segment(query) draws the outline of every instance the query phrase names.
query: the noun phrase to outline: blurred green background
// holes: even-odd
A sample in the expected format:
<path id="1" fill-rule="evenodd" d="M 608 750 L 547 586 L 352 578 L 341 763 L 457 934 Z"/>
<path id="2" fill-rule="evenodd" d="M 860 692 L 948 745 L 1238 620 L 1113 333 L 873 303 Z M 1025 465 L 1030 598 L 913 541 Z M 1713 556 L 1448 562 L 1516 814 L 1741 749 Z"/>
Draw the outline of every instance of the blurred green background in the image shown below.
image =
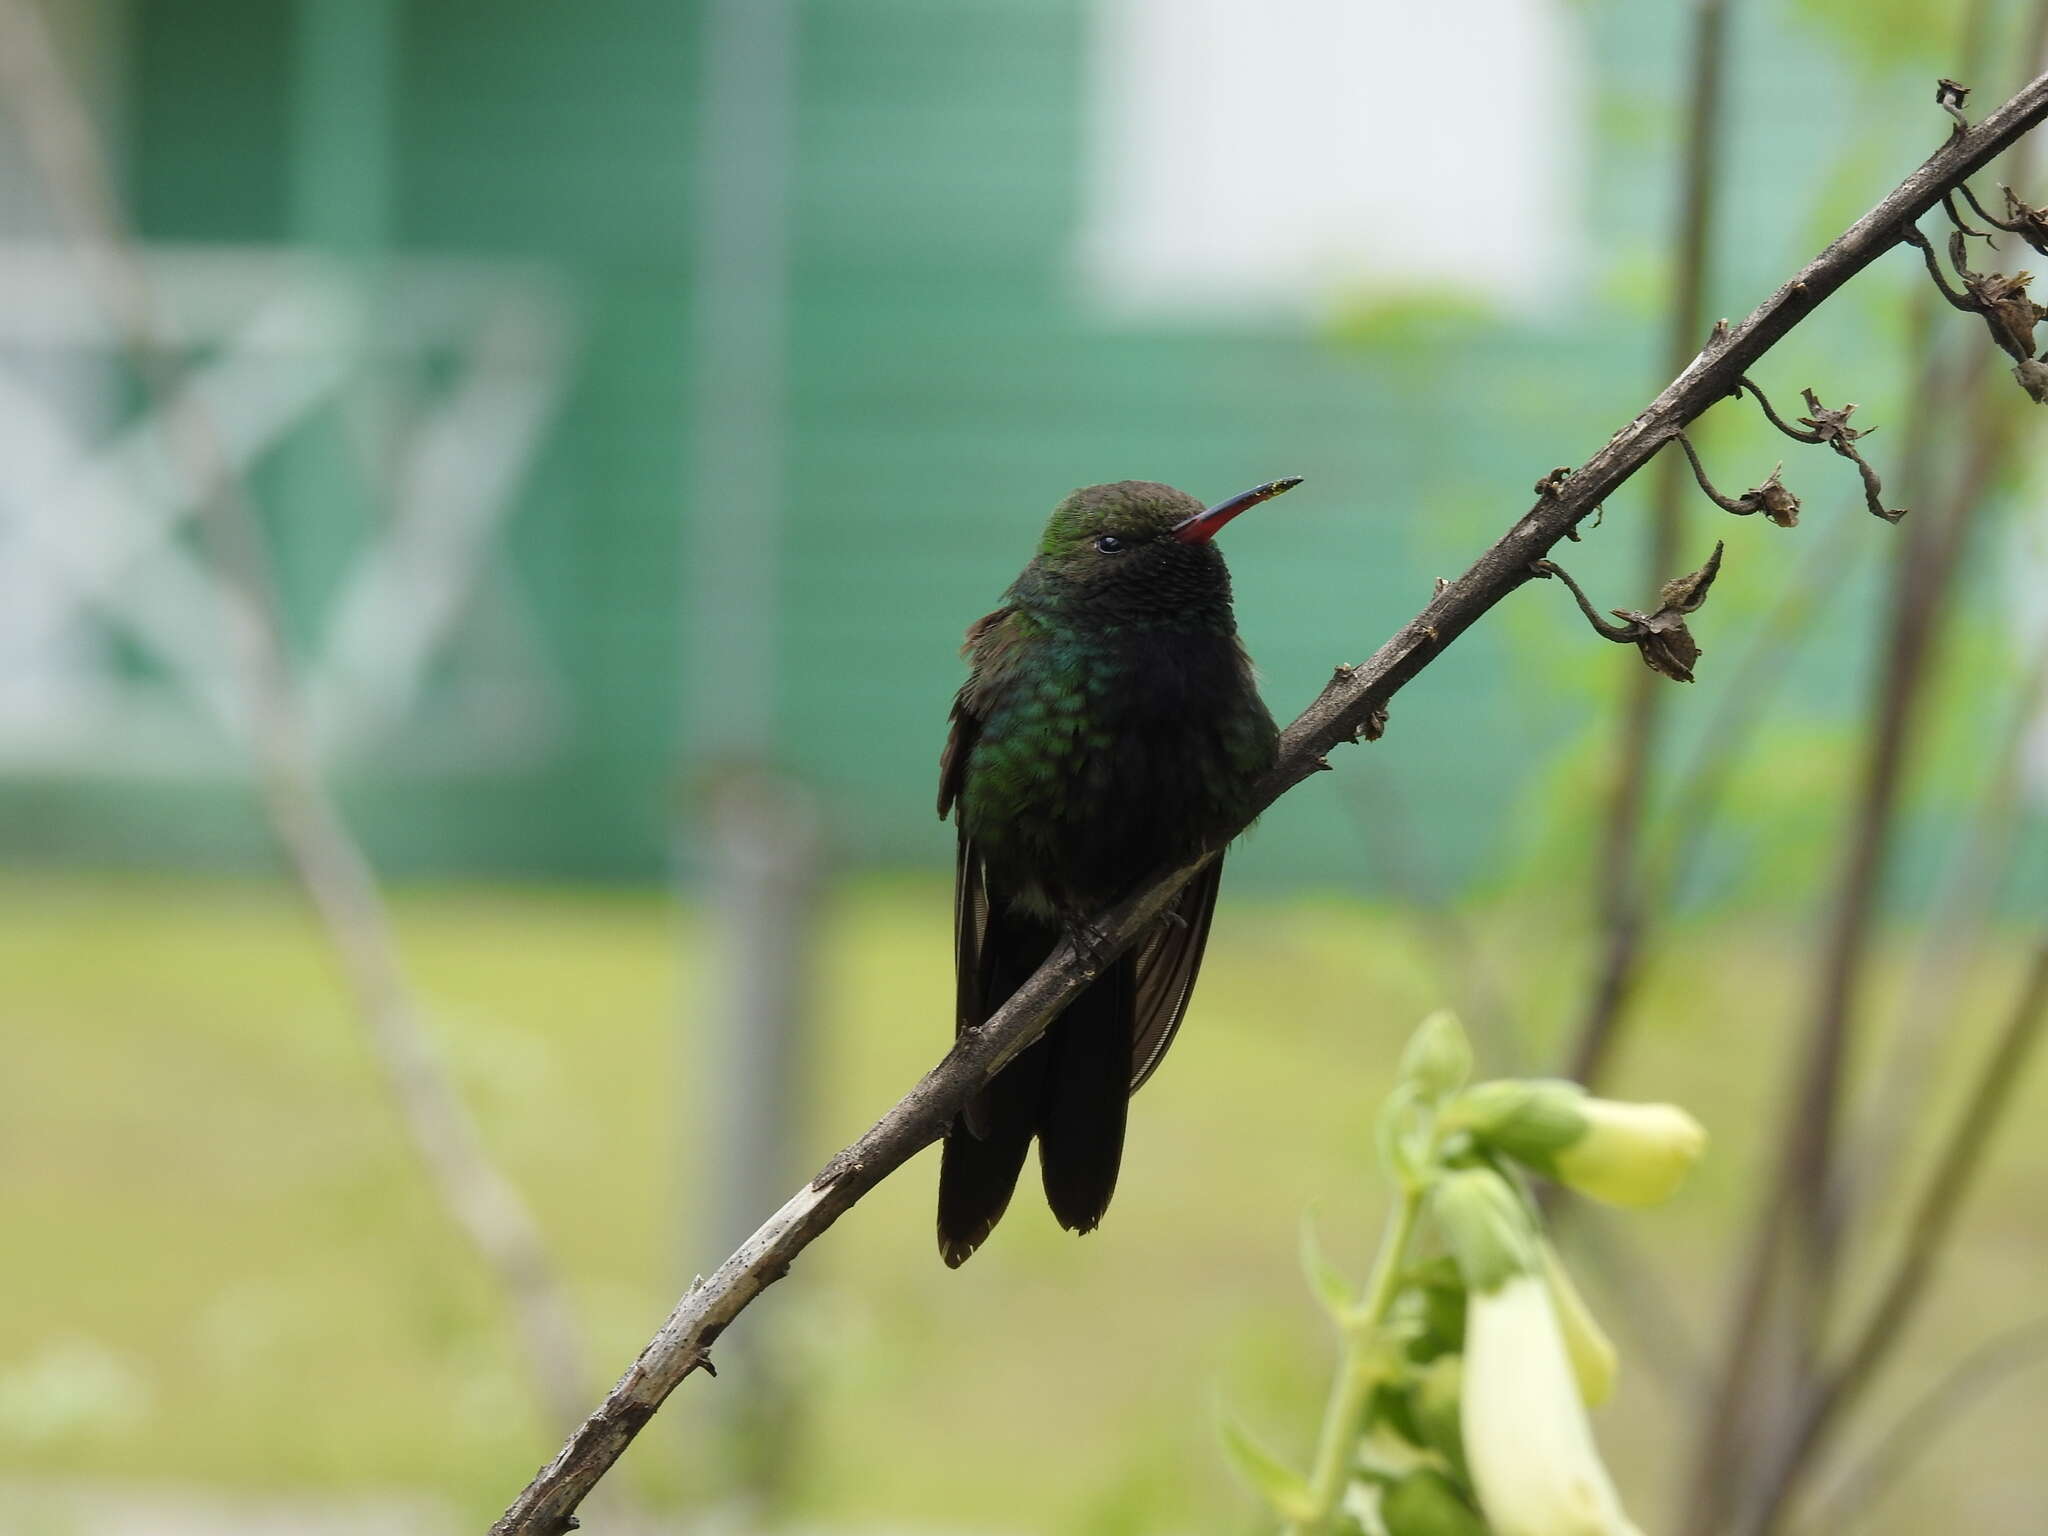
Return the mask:
<path id="1" fill-rule="evenodd" d="M 705 1109 L 721 1095 L 707 782 L 769 764 L 817 816 L 822 897 L 801 1070 L 784 1082 L 776 1188 L 856 1134 L 934 1055 L 947 1033 L 951 840 L 930 809 L 959 636 L 1024 562 L 1045 510 L 1075 484 L 1157 477 L 1211 499 L 1286 472 L 1309 484 L 1229 533 L 1241 625 L 1282 719 L 1390 632 L 1527 505 L 1537 476 L 1593 452 L 1660 384 L 1690 8 L 1656 3 L 1135 0 L 583 0 L 42 0 L 41 11 L 103 138 L 169 334 L 256 496 L 323 765 L 382 874 L 433 1035 L 566 1270 L 602 1386 L 728 1241 Z M 549 1452 L 501 1305 L 421 1180 L 252 793 L 231 645 L 179 471 L 92 298 L 19 118 L 0 134 L 0 963 L 0 1531 L 479 1529 Z M 1116 1211 L 1078 1245 L 1025 1205 L 961 1275 L 935 1261 L 923 1165 L 884 1186 L 751 1316 L 784 1368 L 779 1512 L 816 1530 L 1162 1532 L 1255 1529 L 1212 1444 L 1225 1399 L 1298 1457 L 1329 1356 L 1293 1255 L 1303 1209 L 1361 1266 L 1380 1206 L 1368 1127 L 1401 1039 L 1429 1007 L 1466 1007 L 1492 1070 L 1557 1062 L 1593 964 L 1593 851 L 1629 653 L 1596 645 L 1554 584 L 1514 596 L 1396 701 L 1388 736 L 1277 806 L 1233 857 L 1212 960 L 1186 1041 L 1139 1105 Z M 1697 434 L 1725 489 L 1752 485 L 1781 457 L 1807 508 L 1797 531 L 1692 516 L 1685 567 L 1728 538 L 1697 688 L 1666 699 L 1678 765 L 1768 687 L 1613 1086 L 1687 1104 L 1718 1137 L 1699 1184 L 1631 1229 L 1658 1286 L 1592 1283 L 1630 1362 L 1602 1440 L 1637 1513 L 1669 1511 L 1694 1350 L 1711 1339 L 1795 1029 L 1860 742 L 1891 530 L 1864 515 L 1849 466 L 1792 447 L 1731 405 Z M 1958 8 L 1933 0 L 1736 2 L 1708 313 L 1741 316 L 1939 141 L 1928 81 L 1965 71 Z M 1995 484 L 1921 735 L 1869 997 L 1888 1016 L 2048 606 L 2038 430 Z M 2043 1093 L 2033 1087 L 1881 1406 L 1899 1402 L 2039 1289 Z M 1881 468 L 1909 406 L 1914 262 L 1891 256 L 1774 352 L 1760 376 L 1778 401 L 1858 399 Z M 2048 1380 L 2032 1372 L 1909 1474 L 1873 1529 L 2032 1530 L 2048 1481 L 2031 1448 Z M 1958 1050 L 1985 1033 L 2048 902 L 2038 721 L 1991 932 L 1946 999 Z M 708 1406 L 729 1384 L 693 1380 L 629 1459 L 628 1479 L 671 1529 L 714 1528 L 735 1477 Z M 1642 606 L 1643 493 L 1631 488 L 1568 559 L 1602 604 Z M 1985 3 L 1988 35 L 2011 35 L 2027 5 Z M 1809 627 L 1774 648 L 1767 621 L 1789 602 Z"/>

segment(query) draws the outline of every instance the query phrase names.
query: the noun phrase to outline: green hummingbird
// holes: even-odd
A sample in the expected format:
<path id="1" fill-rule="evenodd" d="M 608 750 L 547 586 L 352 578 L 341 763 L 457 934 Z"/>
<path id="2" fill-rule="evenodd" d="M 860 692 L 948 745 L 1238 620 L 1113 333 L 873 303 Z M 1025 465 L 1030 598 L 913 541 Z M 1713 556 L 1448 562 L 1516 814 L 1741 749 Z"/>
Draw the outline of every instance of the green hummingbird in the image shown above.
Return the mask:
<path id="1" fill-rule="evenodd" d="M 972 1031 L 993 1015 L 1069 931 L 1084 935 L 1090 915 L 1132 892 L 1147 875 L 1188 859 L 1252 813 L 1256 786 L 1275 761 L 1277 732 L 1235 628 L 1228 571 L 1212 537 L 1234 516 L 1301 483 L 1298 476 L 1271 481 L 1210 507 L 1159 482 L 1125 481 L 1077 489 L 1054 509 L 1036 553 L 995 610 L 968 629 L 963 652 L 972 672 L 956 698 L 940 767 L 938 815 L 956 817 L 956 1031 Z M 1157 924 L 1070 1003 L 1039 1039 L 1003 1068 L 952 1123 L 943 1145 L 937 1221 L 940 1251 L 949 1267 L 964 1263 L 1003 1216 L 1035 1136 L 1047 1201 L 1063 1228 L 1094 1230 L 1111 1200 L 1120 1166 L 1128 1098 L 1156 1068 L 1184 1015 L 1203 955 L 1221 877 L 1220 856 L 1193 878 Z"/>

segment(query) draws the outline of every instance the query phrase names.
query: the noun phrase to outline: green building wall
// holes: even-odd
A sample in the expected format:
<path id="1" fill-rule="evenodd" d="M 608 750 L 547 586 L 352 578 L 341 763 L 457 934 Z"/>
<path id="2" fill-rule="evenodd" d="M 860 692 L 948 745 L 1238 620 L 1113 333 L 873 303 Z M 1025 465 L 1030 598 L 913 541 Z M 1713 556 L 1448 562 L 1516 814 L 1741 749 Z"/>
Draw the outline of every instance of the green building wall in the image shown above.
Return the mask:
<path id="1" fill-rule="evenodd" d="M 801 12 L 777 758 L 819 789 L 850 862 L 936 866 L 950 855 L 929 807 L 959 636 L 1025 559 L 1044 510 L 1074 484 L 1157 477 L 1212 496 L 1285 472 L 1308 476 L 1304 490 L 1231 531 L 1241 622 L 1282 718 L 1309 700 L 1337 661 L 1358 660 L 1525 504 L 1538 474 L 1597 448 L 1653 383 L 1677 38 L 1663 7 L 1584 6 L 1595 152 L 1587 284 L 1540 315 L 1499 314 L 1481 293 L 1362 308 L 1322 329 L 1132 326 L 1093 315 L 1077 290 L 1070 256 L 1080 204 L 1084 18 L 1079 0 L 808 0 Z M 567 710 L 546 747 L 457 772 L 392 747 L 339 768 L 349 806 L 384 868 L 403 873 L 644 877 L 662 869 L 692 750 L 680 714 L 689 550 L 690 305 L 698 6 L 651 0 L 380 0 L 372 5 L 212 0 L 129 7 L 123 136 L 131 202 L 149 239 L 182 242 L 314 241 L 352 256 L 451 254 L 540 263 L 572 296 L 579 334 L 572 386 L 511 523 L 505 551 L 533 605 Z M 1397 703 L 1388 738 L 1270 816 L 1237 862 L 1248 878 L 1382 885 L 1391 846 L 1407 846 L 1449 888 L 1484 886 L 1557 837 L 1558 797 L 1597 769 L 1600 721 L 1631 658 L 1589 650 L 1558 592 L 1536 586 L 1467 638 Z M 1777 13 L 1744 23 L 1725 247 L 1713 303 L 1737 314 L 1913 152 L 1823 154 L 1803 163 L 1782 152 L 1863 101 L 1820 42 Z M 0 781 L 0 834 L 26 855 L 240 863 L 263 847 L 246 792 L 227 773 L 198 781 Z M 281 569 L 307 634 L 341 552 L 373 524 L 376 499 L 350 483 L 315 421 L 261 475 Z M 1788 386 L 1840 375 L 1879 397 L 1897 373 L 1897 341 L 1850 306 L 1789 352 Z M 1689 541 L 1735 544 L 1703 643 L 1733 658 L 1740 618 L 1771 601 L 1786 558 L 1762 536 L 1699 522 Z M 1789 685 L 1796 709 L 1846 731 L 1861 665 L 1847 639 L 1802 658 Z M 1633 504 L 1571 555 L 1584 578 L 1619 603 L 1639 601 Z M 1734 426 L 1717 440 L 1751 459 L 1777 451 Z M 1811 522 L 1846 514 L 1847 490 L 1813 496 Z"/>

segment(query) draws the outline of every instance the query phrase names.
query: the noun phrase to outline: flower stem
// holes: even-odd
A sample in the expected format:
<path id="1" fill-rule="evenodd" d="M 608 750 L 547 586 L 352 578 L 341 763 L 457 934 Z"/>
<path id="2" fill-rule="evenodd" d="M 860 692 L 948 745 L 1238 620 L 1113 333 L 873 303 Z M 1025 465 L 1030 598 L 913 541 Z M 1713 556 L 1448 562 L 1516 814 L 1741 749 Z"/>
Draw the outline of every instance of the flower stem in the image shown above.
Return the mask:
<path id="1" fill-rule="evenodd" d="M 1365 1403 L 1380 1376 L 1379 1333 L 1395 1297 L 1424 1191 L 1418 1180 L 1404 1180 L 1399 1202 L 1390 1213 L 1371 1276 L 1358 1303 L 1340 1319 L 1341 1356 L 1326 1405 L 1309 1482 L 1310 1508 L 1287 1525 L 1288 1536 L 1310 1536 L 1327 1529 L 1343 1498 Z"/>

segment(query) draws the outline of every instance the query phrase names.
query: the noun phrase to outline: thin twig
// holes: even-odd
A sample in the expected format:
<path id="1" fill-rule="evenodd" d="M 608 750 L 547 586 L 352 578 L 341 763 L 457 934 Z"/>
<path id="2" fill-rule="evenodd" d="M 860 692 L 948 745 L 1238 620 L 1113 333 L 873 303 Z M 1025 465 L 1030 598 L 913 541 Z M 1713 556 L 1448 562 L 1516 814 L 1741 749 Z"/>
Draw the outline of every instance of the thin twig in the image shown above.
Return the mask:
<path id="1" fill-rule="evenodd" d="M 1944 78 L 1937 81 L 1936 102 L 1953 120 L 1956 126 L 1954 131 L 1959 134 L 1968 132 L 1969 125 L 1962 112 L 1971 88 L 1952 79 Z"/>
<path id="2" fill-rule="evenodd" d="M 535 1388 L 552 1421 L 575 1424 L 587 1389 L 581 1344 L 571 1309 L 528 1207 L 510 1180 L 491 1162 L 420 1017 L 373 873 L 324 787 L 290 672 L 255 510 L 204 406 L 178 383 L 176 368 L 161 339 L 148 278 L 119 209 L 96 129 L 71 87 L 36 6 L 21 0 L 0 0 L 0 86 L 81 257 L 159 410 L 169 445 L 201 488 L 203 523 L 224 579 L 221 592 L 247 698 L 249 734 L 267 813 L 356 1002 L 356 1014 L 415 1151 L 448 1214 L 468 1238 L 518 1320 Z"/>
<path id="3" fill-rule="evenodd" d="M 1532 572 L 1545 577 L 1555 577 L 1567 587 L 1585 618 L 1596 634 L 1612 643 L 1633 643 L 1637 634 L 1636 626 L 1626 622 L 1619 624 L 1612 623 L 1599 613 L 1584 590 L 1567 569 L 1553 561 L 1546 559 L 1532 563 Z"/>
<path id="4" fill-rule="evenodd" d="M 1857 1399 L 1897 1345 L 1927 1289 L 1998 1126 L 2024 1073 L 2048 1018 L 2048 936 L 2037 945 L 2018 996 L 1942 1146 L 1936 1165 L 1907 1225 L 1897 1261 L 1873 1307 L 1841 1361 L 1807 1395 L 1761 1482 L 1761 1497 L 1742 1525 L 1745 1536 L 1757 1536 L 1773 1528 L 1800 1474 L 1841 1413 Z"/>
<path id="5" fill-rule="evenodd" d="M 1978 200 L 1967 184 L 1963 183 L 1957 189 L 1973 209 L 1985 222 L 2002 231 L 2018 235 L 2031 248 L 2041 255 L 2048 255 L 2048 211 L 2030 206 L 2009 186 L 2001 185 L 2007 208 L 2007 217 L 2001 218 L 1988 212 Z"/>
<path id="6" fill-rule="evenodd" d="M 1754 381 L 1745 377 L 1738 381 L 1737 390 L 1746 390 L 1754 397 L 1769 422 L 1783 434 L 1807 445 L 1818 445 L 1824 440 L 1818 432 L 1796 428 L 1786 422 L 1774 408 L 1769 399 Z"/>
<path id="7" fill-rule="evenodd" d="M 1911 534 L 1897 554 L 1885 652 L 1876 682 L 1869 736 L 1815 983 L 1813 1012 L 1779 1153 L 1779 1175 L 1787 1192 L 1767 1219 L 1790 1230 L 1796 1302 L 1809 1340 L 1815 1338 L 1835 1276 L 1841 1245 L 1842 1213 L 1833 1200 L 1838 1120 L 1847 1052 L 1861 1011 L 1878 898 L 1895 839 L 1895 810 L 1901 799 L 1954 582 L 1990 468 L 2001 453 L 1995 441 L 2003 415 L 1982 411 L 1973 462 L 1938 512 L 1907 524 Z M 1965 399 L 1981 399 L 1982 371 L 1974 368 L 1963 385 Z M 1753 1250 L 1752 1264 L 1777 1262 L 1766 1246 Z"/>
<path id="8" fill-rule="evenodd" d="M 1685 1536 L 1702 1536 L 1721 1531 L 1730 1512 L 1739 1506 L 1748 1459 L 1773 1440 L 1779 1417 L 1789 1410 L 1792 1386 L 1807 1366 L 1811 1348 L 1796 1336 L 1796 1329 L 1814 1321 L 1816 1308 L 1800 1319 L 1789 1316 L 1780 1283 L 1793 1183 L 1789 1162 L 1784 1160 L 1758 1206 L 1736 1273 L 1715 1388 L 1705 1402 L 1680 1508 Z M 1912 312 L 1920 358 L 1901 472 L 1907 485 L 1920 486 L 1919 467 L 1932 453 L 1938 415 L 1959 386 L 1946 384 L 1934 322 L 1932 297 L 1922 290 Z M 1964 55 L 1981 65 L 1990 52 L 1990 4 L 1973 0 L 1963 21 Z M 1795 1097 L 1786 1104 L 1786 1140 L 1795 1138 L 1803 1103 Z M 1784 423 L 1751 383 L 1769 418 L 1789 435 L 1802 436 Z M 1818 1041 L 1808 1049 L 1808 1077 L 1820 1070 L 1813 1057 L 1825 1053 Z M 1916 229 L 1905 234 L 1928 254 Z"/>
<path id="9" fill-rule="evenodd" d="M 2048 1316 L 2036 1317 L 1997 1332 L 1944 1372 L 1870 1446 L 1861 1459 L 1839 1480 L 1834 1491 L 1803 1526 L 1817 1536 L 1837 1536 L 1854 1528 L 1852 1524 L 1871 1503 L 1935 1446 L 1940 1436 L 1963 1423 L 1971 1409 L 1984 1406 L 1996 1386 L 2048 1359 Z"/>
<path id="10" fill-rule="evenodd" d="M 1899 241 L 1901 228 L 1930 209 L 1949 186 L 1975 172 L 2048 116 L 2048 75 L 2041 76 L 1966 133 L 1958 133 L 1726 336 L 1724 344 L 1689 368 L 1579 469 L 1533 506 L 1460 577 L 1448 583 L 1361 666 L 1340 668 L 1322 693 L 1282 735 L 1276 766 L 1253 799 L 1257 811 L 1319 771 L 1330 750 L 1365 737 L 1392 697 L 1483 615 L 1535 575 L 1531 567 L 1653 457 L 1675 432 L 1733 389 L 1737 379 L 1806 316 Z M 959 1038 L 944 1058 L 864 1135 L 839 1154 L 702 1284 L 691 1289 L 603 1403 L 513 1503 L 493 1529 L 500 1536 L 561 1536 L 578 1506 L 683 1378 L 706 1363 L 710 1346 L 751 1301 L 868 1191 L 942 1134 L 956 1112 L 1115 956 L 1153 925 L 1180 888 L 1211 856 L 1149 878 L 1135 894 L 1096 918 L 1087 955 L 1066 940 L 982 1028 Z"/>
<path id="11" fill-rule="evenodd" d="M 1986 222 L 2001 230 L 2011 233 L 2021 233 L 2018 226 L 2004 221 L 1989 213 L 1978 200 L 1967 182 L 1959 184 L 1957 190 L 1973 210 Z"/>
<path id="12" fill-rule="evenodd" d="M 1995 241 L 1990 234 L 1971 225 L 1963 218 L 1954 201 L 1954 194 L 1950 193 L 1943 196 L 1941 206 L 1957 232 L 1969 237 L 1981 239 L 1995 246 Z"/>
<path id="13" fill-rule="evenodd" d="M 1905 987 L 1876 1086 L 1870 1091 L 1855 1154 L 1842 1160 L 1835 1200 L 1849 1222 L 1884 1189 L 1907 1144 L 1897 1127 L 1917 1124 L 1933 1083 L 1936 1050 L 1947 1037 L 1945 1009 L 1959 991 L 1970 961 L 1981 946 L 1982 931 L 2002 877 L 2011 865 L 2013 820 L 2024 777 L 2025 748 L 2048 696 L 2048 633 L 2044 635 L 2024 675 L 1996 747 L 1991 751 L 1992 771 L 1974 801 L 1977 811 L 1944 881 L 1911 982 Z"/>
<path id="14" fill-rule="evenodd" d="M 1775 467 L 1762 483 L 1738 498 L 1728 498 L 1712 484 L 1688 436 L 1680 432 L 1676 438 L 1690 465 L 1699 488 L 1714 504 L 1732 515 L 1747 516 L 1762 512 L 1776 525 L 1789 528 L 1796 525 L 1800 502 L 1781 482 L 1782 462 Z"/>
<path id="15" fill-rule="evenodd" d="M 1754 505 L 1746 506 L 1736 499 L 1726 497 L 1712 484 L 1688 436 L 1682 432 L 1675 435 L 1676 439 L 1690 465 L 1699 488 L 1715 505 L 1732 514 L 1742 516 L 1752 515 L 1759 509 Z"/>
<path id="16" fill-rule="evenodd" d="M 1928 272 L 1941 296 L 1953 307 L 1964 312 L 1976 312 L 1977 307 L 1962 293 L 1951 287 L 1941 268 L 1933 246 L 1916 227 L 1909 227 L 1900 237 L 1921 252 Z"/>
<path id="17" fill-rule="evenodd" d="M 1773 1415 L 1796 1406 L 1801 1381 L 1811 1369 L 1835 1276 L 1841 1224 L 1833 1202 L 1836 1116 L 1879 881 L 1889 855 L 1890 825 L 1929 648 L 1982 484 L 1972 486 L 2005 414 L 1965 407 L 1956 414 L 1976 422 L 1979 446 L 1954 495 L 1933 519 L 1913 519 L 1895 561 L 1888 648 L 1878 681 L 1873 725 L 1816 985 L 1815 1006 L 1782 1128 L 1777 1174 L 1756 1214 L 1738 1274 L 1719 1380 L 1707 1406 L 1683 1504 L 1685 1536 L 1709 1536 L 1742 1501 L 1744 1425 L 1763 1456 L 1781 1435 Z M 1957 396 L 1981 400 L 1983 373 L 1974 363 L 1954 387 L 1945 387 L 1931 317 L 1923 309 L 1918 325 L 1927 342 L 1901 473 L 1910 490 L 1922 488 L 1919 466 L 1932 455 L 1936 413 Z M 1781 1348 L 1785 1319 L 1773 1313 L 1787 1236 L 1792 1237 L 1790 1347 Z M 1966 17 L 1967 52 L 1989 56 L 1990 7 L 1979 0 Z M 1945 294 L 1930 246 L 1909 221 L 1900 238 L 1918 247 Z M 2043 7 L 2037 8 L 2027 68 L 2040 68 Z M 1769 1382 L 1754 1380 L 1766 1362 L 1777 1375 Z"/>

